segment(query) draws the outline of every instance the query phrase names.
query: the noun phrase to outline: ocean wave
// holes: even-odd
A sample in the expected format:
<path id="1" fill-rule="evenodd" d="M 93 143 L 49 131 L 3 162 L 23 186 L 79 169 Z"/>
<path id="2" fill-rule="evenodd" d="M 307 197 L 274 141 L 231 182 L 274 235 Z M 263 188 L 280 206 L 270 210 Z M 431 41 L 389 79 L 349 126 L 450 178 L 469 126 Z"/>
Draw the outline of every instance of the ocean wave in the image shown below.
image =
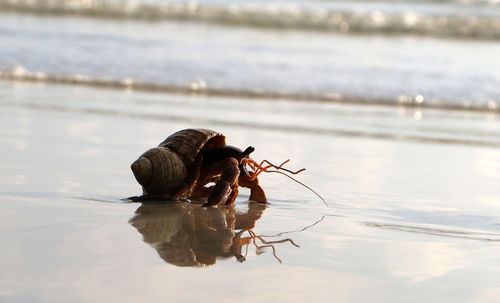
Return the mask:
<path id="1" fill-rule="evenodd" d="M 5 70 L 0 70 L 0 80 L 11 81 L 37 82 L 53 84 L 76 85 L 104 88 L 175 94 L 195 94 L 211 96 L 244 98 L 267 99 L 278 99 L 294 101 L 303 101 L 326 102 L 366 105 L 374 105 L 397 106 L 415 108 L 423 108 L 447 110 L 457 110 L 480 111 L 496 113 L 500 113 L 500 105 L 496 102 L 491 102 L 484 104 L 480 104 L 467 102 L 460 104 L 450 103 L 424 102 L 420 95 L 415 96 L 403 95 L 393 99 L 369 98 L 346 96 L 339 93 L 309 93 L 279 92 L 260 90 L 243 90 L 208 87 L 206 83 L 200 80 L 192 82 L 184 86 L 165 83 L 158 83 L 146 82 L 130 78 L 115 79 L 91 77 L 86 75 L 63 75 L 29 71 L 21 67 Z"/>
<path id="2" fill-rule="evenodd" d="M 80 0 L 0 0 L 0 8 L 4 11 L 23 12 L 35 14 L 66 15 L 75 15 L 102 18 L 122 18 L 153 21 L 170 20 L 180 20 L 212 23 L 226 25 L 235 25 L 275 29 L 291 29 L 325 31 L 339 33 L 384 34 L 409 34 L 478 39 L 500 39 L 500 19 L 497 15 L 458 13 L 437 10 L 432 12 L 408 10 L 386 12 L 374 9 L 367 9 L 352 11 L 340 8 L 332 8 L 328 6 L 317 6 L 290 4 L 241 3 L 225 4 L 202 4 L 195 1 L 166 3 L 132 1 Z"/>

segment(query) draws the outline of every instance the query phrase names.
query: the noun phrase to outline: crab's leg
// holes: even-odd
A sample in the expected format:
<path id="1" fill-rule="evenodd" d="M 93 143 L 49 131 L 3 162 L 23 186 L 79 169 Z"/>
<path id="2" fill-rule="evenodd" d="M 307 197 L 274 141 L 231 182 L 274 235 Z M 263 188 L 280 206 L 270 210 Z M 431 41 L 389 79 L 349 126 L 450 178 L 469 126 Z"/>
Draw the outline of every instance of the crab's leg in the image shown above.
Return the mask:
<path id="1" fill-rule="evenodd" d="M 238 161 L 233 157 L 220 161 L 214 164 L 211 168 L 214 172 L 222 172 L 220 177 L 209 196 L 208 197 L 207 202 L 202 206 L 209 206 L 216 205 L 226 199 L 226 204 L 232 204 L 236 198 L 238 191 L 238 178 L 240 174 L 239 165 Z"/>

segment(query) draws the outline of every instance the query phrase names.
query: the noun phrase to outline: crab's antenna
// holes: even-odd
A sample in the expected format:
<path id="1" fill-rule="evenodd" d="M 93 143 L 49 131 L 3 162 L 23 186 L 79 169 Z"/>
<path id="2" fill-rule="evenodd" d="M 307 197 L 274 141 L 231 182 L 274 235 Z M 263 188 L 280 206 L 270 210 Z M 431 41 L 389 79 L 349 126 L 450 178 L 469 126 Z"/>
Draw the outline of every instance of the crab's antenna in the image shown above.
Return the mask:
<path id="1" fill-rule="evenodd" d="M 256 177 L 263 172 L 267 172 L 269 168 L 273 167 L 274 168 L 278 170 L 283 170 L 289 173 L 293 174 L 297 174 L 307 169 L 303 168 L 296 171 L 292 171 L 283 167 L 284 165 L 290 161 L 290 159 L 287 160 L 282 163 L 278 166 L 272 163 L 267 160 L 264 160 L 259 163 L 255 162 L 253 159 L 249 158 L 244 158 L 241 160 L 242 164 L 248 164 L 254 171 L 251 176 L 251 180 L 252 179 L 258 178 Z M 264 164 L 268 164 L 266 165 L 264 167 Z M 248 150 L 250 147 L 246 149 Z"/>
<path id="2" fill-rule="evenodd" d="M 275 165 L 267 160 L 264 160 L 261 162 L 266 163 L 270 165 L 266 167 L 268 168 L 269 167 L 274 167 L 274 168 L 279 170 L 283 170 L 289 173 L 294 174 L 294 175 L 306 170 L 306 168 L 303 168 L 296 171 L 295 172 L 285 168 L 283 168 L 283 164 L 284 165 L 290 161 L 290 159 L 289 159 L 285 161 L 278 166 Z"/>
<path id="3" fill-rule="evenodd" d="M 329 207 L 329 206 L 322 196 L 320 195 L 310 187 L 303 183 L 290 176 L 283 172 L 276 170 L 266 170 L 266 172 L 274 173 L 278 173 L 283 175 L 291 179 L 297 183 L 303 186 L 308 189 L 321 199 L 326 206 Z"/>
<path id="4" fill-rule="evenodd" d="M 256 178 L 260 173 L 265 172 L 269 172 L 282 174 L 308 189 L 321 199 L 328 208 L 329 206 L 322 196 L 320 195 L 310 187 L 281 171 L 282 170 L 295 175 L 307 169 L 303 168 L 296 171 L 292 171 L 282 167 L 291 160 L 289 159 L 283 162 L 278 166 L 272 163 L 267 160 L 263 160 L 260 164 L 256 162 L 250 158 L 245 158 L 241 160 L 243 164 L 248 164 L 255 171 L 251 175 L 252 179 Z M 269 170 L 270 166 L 277 170 Z M 266 162 L 269 165 L 263 166 Z"/>

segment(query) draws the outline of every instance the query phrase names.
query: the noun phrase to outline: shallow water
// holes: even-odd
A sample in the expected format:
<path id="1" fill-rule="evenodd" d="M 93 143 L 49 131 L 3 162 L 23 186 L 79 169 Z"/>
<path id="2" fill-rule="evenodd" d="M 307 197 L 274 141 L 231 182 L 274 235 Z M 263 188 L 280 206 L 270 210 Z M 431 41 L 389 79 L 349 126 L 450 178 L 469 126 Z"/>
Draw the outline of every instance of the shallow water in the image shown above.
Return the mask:
<path id="1" fill-rule="evenodd" d="M 498 185 L 500 158 L 497 114 L 458 111 L 333 104 L 158 94 L 15 82 L 0 82 L 0 172 L 2 215 L 0 226 L 1 259 L 0 296 L 2 302 L 129 302 L 161 300 L 193 302 L 198 301 L 257 301 L 301 302 L 305 300 L 348 302 L 370 301 L 379 302 L 495 302 L 500 295 L 499 258 L 500 191 Z M 121 198 L 141 193 L 128 166 L 136 157 L 175 131 L 187 127 L 206 127 L 222 131 L 233 146 L 256 146 L 254 158 L 279 162 L 290 158 L 289 169 L 308 168 L 296 178 L 318 191 L 328 203 L 328 208 L 313 193 L 280 175 L 262 175 L 260 179 L 270 201 L 267 207 L 247 203 L 248 192 L 243 189 L 234 206 L 206 209 L 186 204 L 147 204 L 128 203 Z"/>

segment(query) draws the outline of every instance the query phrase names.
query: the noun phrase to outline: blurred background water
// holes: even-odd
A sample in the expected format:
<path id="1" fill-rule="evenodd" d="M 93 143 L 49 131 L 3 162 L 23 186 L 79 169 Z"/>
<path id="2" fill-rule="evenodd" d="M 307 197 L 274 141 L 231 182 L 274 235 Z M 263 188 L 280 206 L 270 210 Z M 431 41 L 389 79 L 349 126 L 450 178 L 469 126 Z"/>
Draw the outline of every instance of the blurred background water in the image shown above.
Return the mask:
<path id="1" fill-rule="evenodd" d="M 30 80 L 177 92 L 202 91 L 207 94 L 372 103 L 405 104 L 446 108 L 469 108 L 498 111 L 500 98 L 500 1 L 484 0 L 342 1 L 325 0 L 261 1 L 232 1 L 210 0 L 195 1 L 109 0 L 0 0 L 0 79 Z"/>

